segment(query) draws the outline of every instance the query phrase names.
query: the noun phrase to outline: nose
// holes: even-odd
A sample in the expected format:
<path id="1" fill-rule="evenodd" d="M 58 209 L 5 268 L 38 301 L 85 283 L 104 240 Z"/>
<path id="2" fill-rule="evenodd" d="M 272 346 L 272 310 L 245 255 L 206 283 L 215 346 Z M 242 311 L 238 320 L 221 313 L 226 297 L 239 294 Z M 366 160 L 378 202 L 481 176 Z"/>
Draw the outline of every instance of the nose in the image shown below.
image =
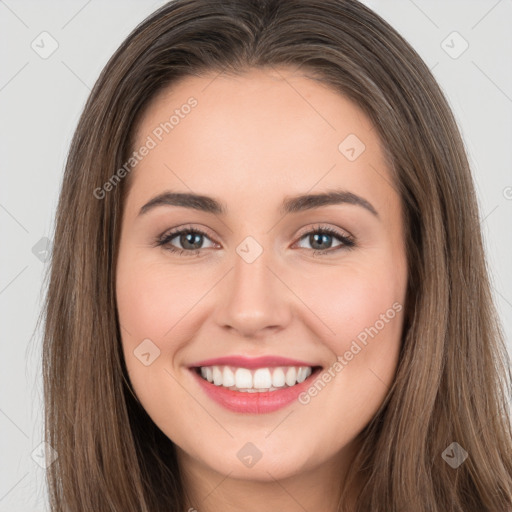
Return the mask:
<path id="1" fill-rule="evenodd" d="M 269 256 L 269 252 L 264 251 L 257 259 L 249 263 L 236 253 L 234 259 L 234 268 L 224 280 L 219 291 L 219 301 L 216 316 L 217 323 L 223 329 L 232 331 L 237 337 L 254 338 L 261 338 L 285 328 L 292 319 L 292 306 L 291 302 L 293 295 L 284 282 L 283 276 L 279 275 L 280 271 Z"/>

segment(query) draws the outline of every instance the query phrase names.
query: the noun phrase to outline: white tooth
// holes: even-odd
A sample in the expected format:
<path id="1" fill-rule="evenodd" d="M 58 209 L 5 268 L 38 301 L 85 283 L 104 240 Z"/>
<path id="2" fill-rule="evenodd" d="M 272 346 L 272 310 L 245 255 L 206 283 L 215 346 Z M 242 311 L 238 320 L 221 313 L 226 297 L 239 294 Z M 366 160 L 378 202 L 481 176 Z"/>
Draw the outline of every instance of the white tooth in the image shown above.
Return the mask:
<path id="1" fill-rule="evenodd" d="M 207 371 L 206 367 L 201 367 L 200 370 L 200 372 L 203 378 L 206 379 L 207 375 Z"/>
<path id="2" fill-rule="evenodd" d="M 228 367 L 226 366 L 223 371 L 223 380 L 222 385 L 225 387 L 230 387 L 235 385 L 235 379 L 233 371 Z"/>
<path id="3" fill-rule="evenodd" d="M 269 389 L 272 385 L 272 380 L 269 368 L 261 368 L 256 370 L 254 374 L 254 378 L 253 387 L 257 389 Z"/>
<path id="4" fill-rule="evenodd" d="M 258 392 L 258 390 L 253 388 L 249 388 L 251 389 L 244 390 L 249 393 L 253 393 Z"/>
<path id="5" fill-rule="evenodd" d="M 218 386 L 221 385 L 222 385 L 222 373 L 221 369 L 217 366 L 213 366 L 213 370 L 212 368 L 213 374 L 213 383 Z"/>
<path id="6" fill-rule="evenodd" d="M 288 386 L 291 386 L 295 385 L 296 381 L 297 375 L 296 369 L 293 367 L 289 367 L 286 373 L 285 379 Z"/>
<path id="7" fill-rule="evenodd" d="M 297 382 L 300 383 L 302 382 L 306 379 L 307 375 L 306 376 L 307 367 L 300 367 L 298 372 L 297 375 Z"/>
<path id="8" fill-rule="evenodd" d="M 311 367 L 307 367 L 306 369 L 306 373 L 305 374 L 307 379 L 311 374 L 312 372 L 312 368 Z"/>
<path id="9" fill-rule="evenodd" d="M 235 384 L 237 388 L 252 388 L 252 375 L 250 370 L 245 368 L 238 368 L 235 373 Z"/>
<path id="10" fill-rule="evenodd" d="M 213 380 L 213 375 L 212 368 L 210 367 L 206 367 L 206 379 L 210 382 L 214 381 Z"/>
<path id="11" fill-rule="evenodd" d="M 272 376 L 272 386 L 275 387 L 283 387 L 285 384 L 285 376 L 284 372 L 282 368 L 279 367 L 274 369 Z"/>

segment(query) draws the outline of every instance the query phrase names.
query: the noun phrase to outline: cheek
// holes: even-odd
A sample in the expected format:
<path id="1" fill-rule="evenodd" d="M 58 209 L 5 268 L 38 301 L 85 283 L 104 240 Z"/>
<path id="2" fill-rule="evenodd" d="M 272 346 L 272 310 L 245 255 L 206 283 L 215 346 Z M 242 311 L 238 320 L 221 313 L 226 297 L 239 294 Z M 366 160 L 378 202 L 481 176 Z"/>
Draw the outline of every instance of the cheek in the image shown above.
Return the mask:
<path id="1" fill-rule="evenodd" d="M 170 276 L 169 269 L 150 260 L 144 253 L 131 248 L 125 252 L 121 251 L 119 255 L 116 282 L 117 307 L 122 337 L 122 345 L 128 374 L 136 393 L 143 403 L 152 403 L 156 398 L 150 394 L 162 387 L 162 379 L 168 386 L 170 378 L 165 371 L 172 371 L 173 355 L 176 349 L 171 342 L 175 339 L 176 324 L 180 327 L 179 319 L 185 315 L 193 298 L 191 288 L 182 287 L 176 272 Z"/>
<path id="2" fill-rule="evenodd" d="M 308 300 L 319 308 L 316 312 L 327 326 L 322 340 L 333 352 L 332 363 L 301 397 L 299 401 L 311 415 L 322 415 L 327 423 L 334 426 L 344 425 L 349 436 L 355 436 L 363 425 L 367 424 L 376 413 L 393 381 L 399 357 L 403 320 L 406 280 L 405 265 L 387 265 L 384 258 L 380 262 L 376 258 L 370 266 L 362 264 L 352 268 L 346 267 L 340 273 L 338 269 L 327 278 L 317 281 L 318 287 L 310 287 Z M 393 268 L 395 272 L 389 272 L 389 268 Z"/>
<path id="3" fill-rule="evenodd" d="M 186 277 L 191 273 L 175 268 L 171 270 L 169 264 L 156 263 L 134 251 L 133 257 L 129 256 L 125 259 L 120 255 L 116 279 L 117 308 L 121 327 L 123 351 L 129 378 L 137 396 L 148 413 L 157 425 L 165 425 L 174 424 L 174 416 L 189 407 L 190 395 L 176 382 L 175 355 L 192 335 L 186 321 L 188 312 L 192 310 L 198 301 L 198 289 L 203 290 L 198 281 Z"/>
<path id="4" fill-rule="evenodd" d="M 117 274 L 117 304 L 120 321 L 125 328 L 123 335 L 123 342 L 132 343 L 141 343 L 141 338 L 150 338 L 159 346 L 162 351 L 169 351 L 167 340 L 178 338 L 174 335 L 182 328 L 182 321 L 199 300 L 198 292 L 207 286 L 202 278 L 202 286 L 193 271 L 187 270 L 183 267 L 173 267 L 165 263 L 156 263 L 143 257 L 120 263 Z"/>
<path id="5" fill-rule="evenodd" d="M 322 341 L 333 351 L 333 362 L 336 355 L 344 357 L 347 364 L 343 372 L 353 374 L 352 379 L 359 380 L 369 376 L 368 368 L 374 365 L 380 369 L 389 367 L 383 380 L 387 380 L 395 365 L 401 337 L 403 309 L 407 279 L 405 258 L 395 257 L 391 251 L 369 251 L 364 255 L 353 254 L 344 264 L 319 273 L 317 279 L 302 284 L 302 295 L 307 297 L 307 304 L 322 321 L 324 325 Z"/>
<path id="6" fill-rule="evenodd" d="M 300 295 L 305 297 L 308 306 L 324 325 L 322 341 L 328 345 L 338 355 L 344 354 L 352 346 L 352 341 L 356 340 L 363 346 L 369 347 L 369 339 L 389 340 L 390 343 L 400 337 L 403 302 L 405 298 L 406 276 L 404 266 L 394 265 L 394 272 L 389 272 L 390 266 L 376 258 L 369 262 L 360 262 L 331 269 L 306 282 L 296 281 L 301 289 Z M 378 344 L 374 344 L 373 348 L 377 353 L 382 352 Z M 361 353 L 360 359 L 367 358 Z"/>

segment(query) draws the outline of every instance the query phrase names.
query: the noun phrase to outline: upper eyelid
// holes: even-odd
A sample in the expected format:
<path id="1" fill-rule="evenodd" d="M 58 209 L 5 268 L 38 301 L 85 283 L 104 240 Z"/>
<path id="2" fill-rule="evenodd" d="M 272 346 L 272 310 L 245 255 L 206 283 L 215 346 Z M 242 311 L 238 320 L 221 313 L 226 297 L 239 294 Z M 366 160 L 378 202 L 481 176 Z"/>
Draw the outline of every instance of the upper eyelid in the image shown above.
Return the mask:
<path id="1" fill-rule="evenodd" d="M 183 233 L 192 232 L 201 234 L 206 236 L 211 239 L 212 243 L 216 237 L 211 236 L 208 229 L 203 227 L 196 227 L 185 225 L 185 226 L 172 229 L 164 231 L 164 233 L 157 238 L 160 240 L 170 237 L 170 240 L 177 236 Z"/>
<path id="2" fill-rule="evenodd" d="M 354 238 L 352 234 L 348 230 L 338 227 L 329 226 L 326 224 L 317 223 L 312 226 L 310 226 L 302 231 L 302 229 L 298 235 L 296 235 L 300 238 L 312 232 L 325 231 L 331 230 L 336 232 L 338 235 L 343 236 L 347 238 Z"/>

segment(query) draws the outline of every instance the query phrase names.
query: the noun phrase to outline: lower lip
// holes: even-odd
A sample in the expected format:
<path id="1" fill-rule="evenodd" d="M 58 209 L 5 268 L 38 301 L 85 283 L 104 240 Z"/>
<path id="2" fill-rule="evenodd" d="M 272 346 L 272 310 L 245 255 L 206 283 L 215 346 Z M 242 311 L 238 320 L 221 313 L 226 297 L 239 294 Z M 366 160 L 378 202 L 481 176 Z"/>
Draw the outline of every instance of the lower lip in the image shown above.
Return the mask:
<path id="1" fill-rule="evenodd" d="M 297 399 L 299 395 L 309 387 L 313 379 L 321 372 L 322 368 L 317 368 L 310 376 L 301 383 L 275 391 L 261 392 L 246 392 L 234 391 L 224 387 L 215 385 L 204 379 L 193 369 L 190 370 L 202 388 L 209 397 L 225 408 L 234 412 L 256 414 L 270 413 L 285 407 Z"/>

